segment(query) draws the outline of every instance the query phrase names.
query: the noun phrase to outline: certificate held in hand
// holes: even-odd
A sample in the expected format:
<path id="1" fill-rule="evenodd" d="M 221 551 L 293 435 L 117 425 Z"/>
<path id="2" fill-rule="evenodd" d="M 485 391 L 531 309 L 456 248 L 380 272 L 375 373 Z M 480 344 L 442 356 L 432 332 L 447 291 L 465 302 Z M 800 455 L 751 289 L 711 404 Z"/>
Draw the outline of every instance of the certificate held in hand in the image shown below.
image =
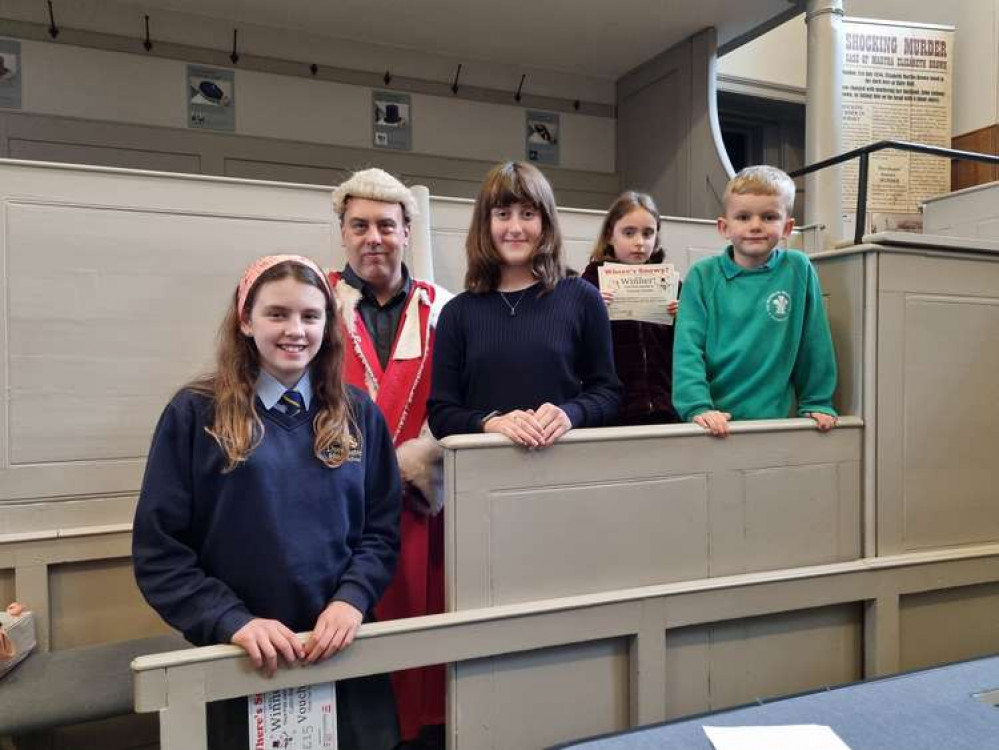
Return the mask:
<path id="1" fill-rule="evenodd" d="M 598 270 L 600 291 L 613 293 L 613 301 L 608 304 L 608 313 L 611 320 L 636 320 L 669 325 L 673 325 L 673 316 L 667 311 L 667 305 L 678 298 L 679 276 L 672 264 L 653 264 L 635 265 L 612 263 L 604 263 Z"/>

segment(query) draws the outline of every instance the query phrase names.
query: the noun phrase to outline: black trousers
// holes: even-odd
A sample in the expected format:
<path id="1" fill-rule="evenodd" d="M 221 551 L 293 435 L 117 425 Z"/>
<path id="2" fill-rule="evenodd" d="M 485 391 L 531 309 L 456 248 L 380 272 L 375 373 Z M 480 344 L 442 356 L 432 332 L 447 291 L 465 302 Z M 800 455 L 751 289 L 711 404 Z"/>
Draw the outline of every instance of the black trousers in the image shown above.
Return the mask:
<path id="1" fill-rule="evenodd" d="M 380 674 L 341 681 L 336 683 L 337 723 L 339 750 L 392 750 L 400 740 L 394 699 L 388 674 Z M 209 750 L 248 750 L 250 746 L 246 697 L 209 703 L 207 709 Z"/>

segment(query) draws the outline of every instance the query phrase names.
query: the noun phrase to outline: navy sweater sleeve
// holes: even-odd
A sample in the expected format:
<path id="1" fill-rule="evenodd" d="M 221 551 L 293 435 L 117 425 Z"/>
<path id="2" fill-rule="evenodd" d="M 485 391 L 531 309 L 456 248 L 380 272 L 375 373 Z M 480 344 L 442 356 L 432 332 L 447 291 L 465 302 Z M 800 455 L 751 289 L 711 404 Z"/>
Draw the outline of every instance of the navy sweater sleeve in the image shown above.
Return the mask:
<path id="1" fill-rule="evenodd" d="M 466 298 L 462 295 L 446 304 L 439 317 L 434 344 L 431 394 L 428 403 L 428 421 L 432 434 L 439 438 L 454 434 L 464 434 L 481 432 L 481 420 L 490 412 L 468 406 L 463 384 L 466 346 L 462 316 L 463 304 Z"/>
<path id="2" fill-rule="evenodd" d="M 239 597 L 222 581 L 207 574 L 200 563 L 192 531 L 194 510 L 193 463 L 194 443 L 203 420 L 198 418 L 198 409 L 208 409 L 208 401 L 183 392 L 167 406 L 156 427 L 146 467 L 133 527 L 133 562 L 138 585 L 149 604 L 173 627 L 179 630 L 196 645 L 229 640 L 232 634 L 253 617 Z M 216 630 L 224 618 L 227 635 Z"/>
<path id="3" fill-rule="evenodd" d="M 366 614 L 379 600 L 393 577 L 400 544 L 401 480 L 391 437 L 381 412 L 366 395 L 352 388 L 361 401 L 362 407 L 358 409 L 363 425 L 363 449 L 365 465 L 365 503 L 364 524 L 359 540 L 354 547 L 350 563 L 343 574 L 333 599 L 347 602 Z"/>
<path id="4" fill-rule="evenodd" d="M 558 405 L 568 416 L 574 428 L 603 426 L 615 418 L 620 404 L 622 387 L 615 370 L 610 322 L 605 304 L 596 288 L 582 280 L 575 280 L 581 291 L 579 298 L 581 321 L 581 345 L 576 354 L 576 370 L 580 378 L 582 390 L 576 397 Z"/>

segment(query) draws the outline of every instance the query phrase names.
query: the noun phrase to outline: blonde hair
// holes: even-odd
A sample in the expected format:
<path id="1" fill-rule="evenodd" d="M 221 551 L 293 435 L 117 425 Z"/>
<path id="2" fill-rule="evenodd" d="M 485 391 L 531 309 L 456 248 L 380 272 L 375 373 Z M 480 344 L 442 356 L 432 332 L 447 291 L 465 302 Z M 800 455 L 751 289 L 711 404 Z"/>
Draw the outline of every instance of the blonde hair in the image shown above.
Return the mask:
<path id="1" fill-rule="evenodd" d="M 664 258 L 664 251 L 660 244 L 660 229 L 661 217 L 653 198 L 648 194 L 635 191 L 626 191 L 619 196 L 610 207 L 602 224 L 600 234 L 591 252 L 590 261 L 597 262 L 615 259 L 614 250 L 611 240 L 615 226 L 622 218 L 636 209 L 644 209 L 656 220 L 656 237 L 655 247 L 647 263 L 661 263 Z"/>
<path id="2" fill-rule="evenodd" d="M 726 186 L 723 196 L 724 204 L 727 210 L 729 198 L 733 195 L 757 195 L 778 196 L 782 201 L 785 211 L 788 216 L 792 214 L 796 190 L 793 180 L 781 169 L 767 165 L 757 165 L 744 168 L 730 180 Z"/>
<path id="3" fill-rule="evenodd" d="M 215 371 L 188 384 L 186 388 L 211 397 L 214 403 L 214 414 L 211 427 L 205 429 L 216 441 L 227 459 L 223 472 L 230 472 L 246 461 L 263 439 L 264 425 L 255 407 L 256 383 L 260 370 L 260 356 L 253 339 L 242 332 L 238 287 L 219 330 Z M 344 352 L 335 304 L 325 283 L 311 268 L 295 261 L 284 261 L 264 271 L 248 290 L 243 314 L 249 319 L 258 291 L 268 282 L 289 278 L 321 289 L 325 299 L 326 322 L 320 349 L 310 364 L 313 391 L 318 407 L 313 423 L 315 456 L 330 469 L 339 466 L 346 460 L 353 439 L 360 440 L 342 376 Z"/>
<path id="4" fill-rule="evenodd" d="M 531 268 L 534 275 L 542 284 L 545 292 L 551 291 L 565 274 L 562 258 L 562 239 L 557 216 L 554 195 L 549 183 L 537 168 L 525 162 L 506 162 L 496 166 L 488 173 L 480 189 L 466 240 L 467 268 L 464 288 L 475 293 L 490 292 L 498 288 L 503 261 L 491 238 L 491 217 L 493 208 L 504 208 L 518 203 L 527 204 L 539 212 L 542 222 L 542 229 L 537 246 L 531 258 Z"/>

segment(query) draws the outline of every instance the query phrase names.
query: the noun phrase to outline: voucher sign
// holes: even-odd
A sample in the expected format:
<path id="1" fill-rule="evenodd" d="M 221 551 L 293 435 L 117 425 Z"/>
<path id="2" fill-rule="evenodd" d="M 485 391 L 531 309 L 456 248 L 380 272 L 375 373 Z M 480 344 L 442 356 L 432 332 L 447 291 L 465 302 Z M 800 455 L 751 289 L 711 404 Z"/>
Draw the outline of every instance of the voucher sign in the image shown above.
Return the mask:
<path id="1" fill-rule="evenodd" d="M 314 685 L 278 690 L 248 696 L 249 748 L 253 750 L 337 750 L 335 683 L 324 683 Z"/>

